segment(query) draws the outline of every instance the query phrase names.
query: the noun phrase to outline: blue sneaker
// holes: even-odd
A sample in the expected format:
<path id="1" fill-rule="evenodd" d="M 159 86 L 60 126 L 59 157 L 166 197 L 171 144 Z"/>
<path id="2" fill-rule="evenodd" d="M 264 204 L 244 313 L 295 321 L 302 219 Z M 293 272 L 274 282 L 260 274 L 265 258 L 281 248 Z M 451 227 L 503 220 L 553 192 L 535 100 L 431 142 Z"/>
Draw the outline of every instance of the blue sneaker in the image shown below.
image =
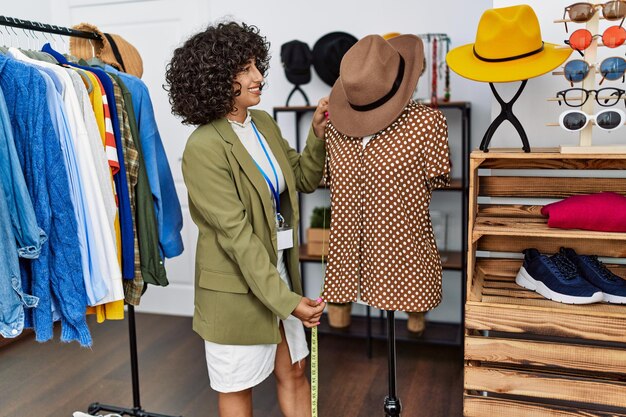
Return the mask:
<path id="1" fill-rule="evenodd" d="M 603 301 L 603 292 L 580 276 L 575 265 L 566 257 L 559 253 L 549 257 L 540 253 L 537 249 L 525 249 L 524 254 L 524 261 L 516 278 L 516 283 L 525 288 L 536 292 L 548 299 L 566 304 L 589 304 Z"/>
<path id="2" fill-rule="evenodd" d="M 567 257 L 571 262 L 575 264 L 580 274 L 589 282 L 596 287 L 602 290 L 605 302 L 620 304 L 626 304 L 626 281 L 610 271 L 595 255 L 578 255 L 572 248 L 561 248 L 560 253 Z"/>

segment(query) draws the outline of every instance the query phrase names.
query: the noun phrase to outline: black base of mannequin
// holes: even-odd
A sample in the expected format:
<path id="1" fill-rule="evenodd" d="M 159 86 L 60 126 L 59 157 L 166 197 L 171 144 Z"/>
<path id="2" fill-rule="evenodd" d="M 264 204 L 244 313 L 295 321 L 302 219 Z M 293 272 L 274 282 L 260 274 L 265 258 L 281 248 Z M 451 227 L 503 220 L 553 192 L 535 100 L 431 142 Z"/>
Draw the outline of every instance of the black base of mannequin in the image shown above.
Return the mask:
<path id="1" fill-rule="evenodd" d="M 401 404 L 400 399 L 396 397 L 396 356 L 395 333 L 395 311 L 387 311 L 387 326 L 388 348 L 388 364 L 389 386 L 389 395 L 385 398 L 384 407 L 385 417 L 401 417 Z"/>
<path id="2" fill-rule="evenodd" d="M 401 416 L 402 407 L 401 404 L 400 399 L 396 398 L 392 398 L 386 397 L 384 405 L 385 417 L 397 417 Z"/>
<path id="3" fill-rule="evenodd" d="M 493 121 L 488 128 L 481 142 L 479 149 L 485 152 L 489 152 L 489 145 L 493 135 L 499 126 L 507 119 L 514 127 L 520 136 L 523 144 L 522 148 L 526 153 L 530 152 L 530 147 L 527 136 L 520 122 L 513 113 L 513 106 L 515 102 L 520 96 L 527 83 L 528 80 L 523 80 L 521 85 L 512 99 L 508 102 L 504 101 L 497 92 L 493 83 L 489 83 L 491 89 L 496 99 L 499 103 L 501 107 L 501 112 Z"/>

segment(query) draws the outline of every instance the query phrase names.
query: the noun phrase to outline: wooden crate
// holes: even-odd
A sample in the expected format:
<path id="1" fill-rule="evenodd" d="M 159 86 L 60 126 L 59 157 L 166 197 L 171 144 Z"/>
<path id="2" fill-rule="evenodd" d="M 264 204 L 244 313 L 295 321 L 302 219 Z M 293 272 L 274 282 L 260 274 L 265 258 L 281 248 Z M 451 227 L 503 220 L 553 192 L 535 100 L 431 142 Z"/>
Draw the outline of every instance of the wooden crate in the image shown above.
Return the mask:
<path id="1" fill-rule="evenodd" d="M 307 231 L 307 255 L 312 256 L 319 256 L 319 257 L 328 255 L 329 245 L 330 229 L 313 228 L 309 228 Z"/>
<path id="2" fill-rule="evenodd" d="M 618 178 L 626 168 L 626 155 L 601 155 L 561 154 L 548 149 L 527 154 L 515 151 L 492 150 L 488 153 L 473 152 L 470 161 L 470 184 L 468 276 L 465 312 L 465 344 L 464 417 L 505 416 L 509 417 L 582 416 L 626 416 L 626 305 L 600 303 L 589 305 L 567 305 L 547 300 L 538 294 L 517 286 L 515 277 L 522 263 L 520 257 L 522 249 L 534 247 L 547 254 L 555 253 L 563 246 L 574 248 L 580 254 L 592 254 L 615 259 L 609 268 L 626 280 L 626 266 L 618 263 L 626 257 L 626 234 L 549 228 L 540 213 L 542 202 L 559 200 L 572 195 L 611 191 L 626 195 L 626 178 Z"/>

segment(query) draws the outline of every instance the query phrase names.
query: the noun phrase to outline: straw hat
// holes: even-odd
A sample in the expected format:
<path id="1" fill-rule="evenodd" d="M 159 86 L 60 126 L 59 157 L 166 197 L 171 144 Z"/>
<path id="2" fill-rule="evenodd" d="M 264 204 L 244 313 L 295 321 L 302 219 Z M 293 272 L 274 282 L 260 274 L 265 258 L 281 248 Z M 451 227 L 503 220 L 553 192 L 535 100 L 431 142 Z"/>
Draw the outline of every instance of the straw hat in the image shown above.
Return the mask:
<path id="1" fill-rule="evenodd" d="M 489 9 L 483 13 L 478 26 L 475 43 L 457 47 L 448 53 L 446 59 L 448 65 L 453 71 L 466 78 L 482 82 L 507 82 L 520 81 L 539 76 L 551 71 L 561 65 L 571 55 L 572 49 L 557 49 L 557 45 L 543 42 L 537 17 L 533 9 L 528 4 L 503 8 Z"/>
<path id="2" fill-rule="evenodd" d="M 401 114 L 411 98 L 423 69 L 424 61 L 423 43 L 420 38 L 414 35 L 400 35 L 386 41 L 380 35 L 367 35 L 347 51 L 341 62 L 340 75 L 333 87 L 329 99 L 329 116 L 334 126 L 343 134 L 354 137 L 368 136 L 382 130 L 393 123 Z"/>
<path id="3" fill-rule="evenodd" d="M 94 41 L 82 38 L 70 37 L 70 53 L 75 56 L 87 60 L 96 57 L 122 71 L 140 78 L 143 73 L 143 62 L 139 53 L 135 47 L 119 35 L 106 33 L 101 32 L 95 25 L 84 23 L 73 26 L 73 29 L 98 33 L 102 39 Z"/>

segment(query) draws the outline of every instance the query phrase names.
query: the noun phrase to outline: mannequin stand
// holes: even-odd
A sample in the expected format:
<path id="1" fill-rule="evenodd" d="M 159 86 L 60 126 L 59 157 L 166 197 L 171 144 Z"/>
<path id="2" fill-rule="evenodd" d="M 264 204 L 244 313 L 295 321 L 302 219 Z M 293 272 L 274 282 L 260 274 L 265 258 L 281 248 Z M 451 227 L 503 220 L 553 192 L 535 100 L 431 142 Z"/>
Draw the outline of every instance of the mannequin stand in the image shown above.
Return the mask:
<path id="1" fill-rule="evenodd" d="M 497 92 L 493 83 L 489 83 L 491 90 L 501 107 L 501 112 L 493 121 L 488 128 L 481 142 L 479 149 L 485 152 L 488 152 L 490 142 L 493 135 L 499 126 L 507 119 L 512 124 L 519 134 L 523 144 L 523 148 L 524 152 L 530 152 L 530 147 L 527 136 L 520 122 L 513 112 L 513 105 L 520 96 L 527 83 L 528 80 L 523 80 L 518 90 L 514 96 L 509 102 L 505 102 Z"/>
<path id="2" fill-rule="evenodd" d="M 308 97 L 305 93 L 300 87 L 299 85 L 295 85 L 294 87 L 289 94 L 285 105 L 287 107 L 289 107 L 289 102 L 293 95 L 296 91 L 300 92 L 304 99 L 306 104 L 306 106 L 310 106 L 310 103 Z"/>
<path id="3" fill-rule="evenodd" d="M 396 354 L 395 331 L 395 319 L 394 321 L 395 311 L 387 311 L 387 325 L 388 347 L 388 361 L 389 383 L 389 394 L 384 401 L 384 407 L 385 417 L 400 417 L 402 408 L 400 399 L 396 397 Z"/>

